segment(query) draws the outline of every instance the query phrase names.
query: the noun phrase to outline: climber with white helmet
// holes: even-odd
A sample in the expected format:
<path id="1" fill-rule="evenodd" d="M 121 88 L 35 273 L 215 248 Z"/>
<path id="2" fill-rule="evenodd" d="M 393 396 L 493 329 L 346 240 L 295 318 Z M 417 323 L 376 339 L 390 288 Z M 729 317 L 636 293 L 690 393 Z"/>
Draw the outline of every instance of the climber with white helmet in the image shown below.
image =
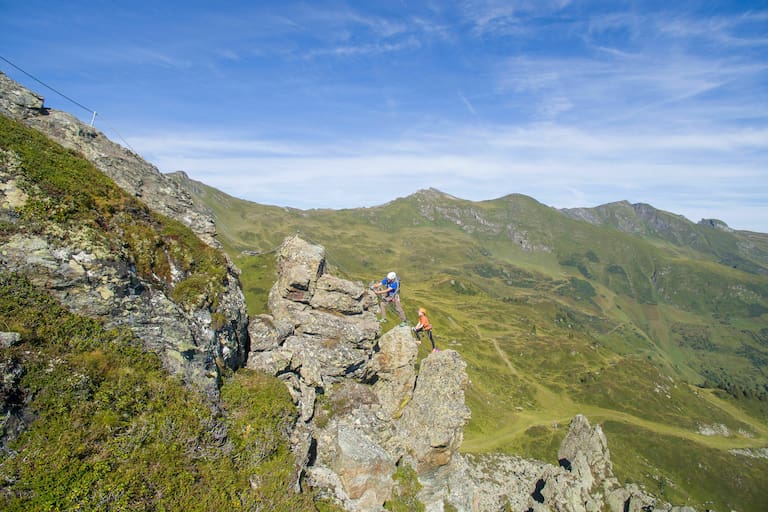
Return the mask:
<path id="1" fill-rule="evenodd" d="M 381 313 L 380 323 L 386 322 L 386 313 L 387 305 L 390 303 L 401 320 L 400 326 L 407 326 L 407 321 L 406 316 L 401 306 L 399 294 L 400 290 L 400 283 L 396 272 L 389 272 L 385 278 L 381 282 L 371 286 L 371 288 L 381 299 L 380 309 Z"/>

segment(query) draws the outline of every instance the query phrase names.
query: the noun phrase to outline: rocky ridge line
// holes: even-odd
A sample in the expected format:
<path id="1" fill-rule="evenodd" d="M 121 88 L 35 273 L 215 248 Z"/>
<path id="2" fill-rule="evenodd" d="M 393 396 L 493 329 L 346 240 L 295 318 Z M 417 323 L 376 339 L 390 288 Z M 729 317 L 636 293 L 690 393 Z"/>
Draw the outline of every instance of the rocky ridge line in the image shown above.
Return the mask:
<path id="1" fill-rule="evenodd" d="M 448 504 L 459 510 L 514 510 L 549 511 L 624 510 L 691 511 L 661 503 L 639 489 L 619 486 L 613 477 L 607 445 L 599 427 L 592 428 L 584 417 L 576 417 L 560 452 L 562 467 L 505 456 L 463 456 L 458 451 L 469 414 L 463 399 L 468 380 L 463 360 L 454 350 L 433 354 L 421 362 L 419 375 L 415 375 L 416 347 L 407 328 L 395 328 L 382 336 L 375 318 L 375 297 L 362 285 L 326 275 L 324 250 L 294 238 L 281 249 L 280 274 L 270 296 L 270 315 L 257 316 L 249 326 L 251 349 L 247 365 L 276 375 L 286 383 L 302 413 L 293 431 L 293 449 L 304 476 L 297 484 L 313 486 L 336 498 L 348 510 L 380 510 L 396 488 L 392 476 L 398 465 L 407 464 L 415 468 L 423 488 L 418 497 L 429 511 L 444 510 Z M 226 329 L 213 330 L 210 310 L 183 312 L 163 293 L 138 279 L 127 261 L 76 240 L 23 235 L 2 245 L 3 264 L 34 277 L 74 312 L 130 326 L 148 348 L 159 352 L 168 368 L 215 395 L 218 368 L 212 361 L 221 357 L 232 369 L 241 366 L 248 341 L 243 330 L 247 318 L 235 267 L 230 264 L 225 312 Z M 0 112 L 44 132 L 67 147 L 80 151 L 126 190 L 145 201 L 153 210 L 181 221 L 212 246 L 217 246 L 212 219 L 181 190 L 138 156 L 108 141 L 102 134 L 69 115 L 44 108 L 42 98 L 0 75 Z M 17 186 L 13 158 L 3 158 L 0 167 L 2 215 L 10 220 L 26 200 Z M 15 333 L 4 333 L 2 343 L 15 344 Z"/>
<path id="2" fill-rule="evenodd" d="M 292 434 L 294 452 L 302 475 L 297 485 L 311 487 L 339 502 L 348 511 L 381 511 L 397 488 L 392 476 L 399 465 L 407 464 L 414 469 L 422 486 L 418 496 L 428 512 L 443 511 L 449 505 L 460 511 L 489 511 L 514 510 L 540 512 L 632 511 L 691 512 L 690 508 L 672 507 L 633 485 L 621 486 L 614 476 L 607 441 L 599 426 L 592 427 L 584 416 L 575 416 L 559 451 L 560 466 L 503 455 L 472 456 L 459 454 L 464 428 L 470 417 L 463 394 L 469 382 L 464 361 L 453 349 L 431 354 L 420 362 L 418 375 L 415 370 L 419 348 L 408 327 L 395 327 L 382 335 L 376 319 L 376 297 L 361 283 L 341 279 L 327 273 L 325 249 L 294 236 L 287 238 L 277 253 L 277 279 L 269 295 L 270 314 L 252 318 L 249 328 L 252 343 L 247 366 L 276 376 L 286 384 L 301 414 Z"/>
<path id="3" fill-rule="evenodd" d="M 187 312 L 156 286 L 140 279 L 125 255 L 110 253 L 83 233 L 44 234 L 18 233 L 2 244 L 2 263 L 8 269 L 24 273 L 36 284 L 50 290 L 70 311 L 87 317 L 104 319 L 107 326 L 126 325 L 140 338 L 146 348 L 159 354 L 166 368 L 194 386 L 201 389 L 215 402 L 217 398 L 220 367 L 238 368 L 243 366 L 247 350 L 247 314 L 244 297 L 239 282 L 239 271 L 228 258 L 224 290 L 215 302 L 217 307 L 200 307 Z M 212 217 L 194 203 L 187 192 L 137 155 L 112 142 L 101 133 L 69 114 L 45 108 L 43 98 L 0 73 L 0 114 L 36 129 L 67 148 L 77 151 L 131 195 L 138 197 L 154 211 L 183 223 L 209 245 L 218 248 Z M 0 216 L 12 223 L 28 198 L 17 185 L 24 175 L 13 155 L 0 151 Z M 184 278 L 183 272 L 169 261 L 174 279 Z"/>

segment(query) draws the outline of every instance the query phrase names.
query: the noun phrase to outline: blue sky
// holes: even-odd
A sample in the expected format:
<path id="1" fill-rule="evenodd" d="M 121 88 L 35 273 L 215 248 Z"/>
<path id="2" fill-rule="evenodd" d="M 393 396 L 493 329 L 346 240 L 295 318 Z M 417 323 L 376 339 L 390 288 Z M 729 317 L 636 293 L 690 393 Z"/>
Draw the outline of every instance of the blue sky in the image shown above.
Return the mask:
<path id="1" fill-rule="evenodd" d="M 162 2 L 0 0 L 0 55 L 98 114 L 95 125 L 109 137 L 130 147 L 166 172 L 178 170 L 232 195 L 257 202 L 302 208 L 345 208 L 377 205 L 431 186 L 465 199 L 482 200 L 520 192 L 553 207 L 593 206 L 619 200 L 646 203 L 691 219 L 718 218 L 735 228 L 768 232 L 768 1 L 496 1 L 206 1 Z M 46 97 L 46 104 L 90 121 L 91 114 L 43 87 L 2 60 L 0 70 Z"/>

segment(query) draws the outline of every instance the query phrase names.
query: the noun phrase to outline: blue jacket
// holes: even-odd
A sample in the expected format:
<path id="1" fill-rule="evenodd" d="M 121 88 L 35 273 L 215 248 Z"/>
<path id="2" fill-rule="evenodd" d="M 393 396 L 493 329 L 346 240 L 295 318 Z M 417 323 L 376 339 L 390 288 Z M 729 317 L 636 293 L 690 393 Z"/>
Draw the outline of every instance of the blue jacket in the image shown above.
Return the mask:
<path id="1" fill-rule="evenodd" d="M 397 293 L 399 286 L 399 281 L 396 279 L 390 282 L 387 278 L 384 278 L 380 283 L 388 288 L 388 293 L 385 295 L 388 297 L 395 295 Z"/>

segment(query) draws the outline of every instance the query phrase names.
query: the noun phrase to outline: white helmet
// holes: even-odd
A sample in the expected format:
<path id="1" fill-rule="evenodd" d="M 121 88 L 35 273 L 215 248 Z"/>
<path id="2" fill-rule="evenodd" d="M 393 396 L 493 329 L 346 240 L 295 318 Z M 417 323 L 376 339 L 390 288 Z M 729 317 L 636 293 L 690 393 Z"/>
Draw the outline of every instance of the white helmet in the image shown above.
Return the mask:
<path id="1" fill-rule="evenodd" d="M 394 272 L 389 272 L 387 275 L 387 279 L 390 281 L 394 281 L 397 277 L 396 273 Z"/>

